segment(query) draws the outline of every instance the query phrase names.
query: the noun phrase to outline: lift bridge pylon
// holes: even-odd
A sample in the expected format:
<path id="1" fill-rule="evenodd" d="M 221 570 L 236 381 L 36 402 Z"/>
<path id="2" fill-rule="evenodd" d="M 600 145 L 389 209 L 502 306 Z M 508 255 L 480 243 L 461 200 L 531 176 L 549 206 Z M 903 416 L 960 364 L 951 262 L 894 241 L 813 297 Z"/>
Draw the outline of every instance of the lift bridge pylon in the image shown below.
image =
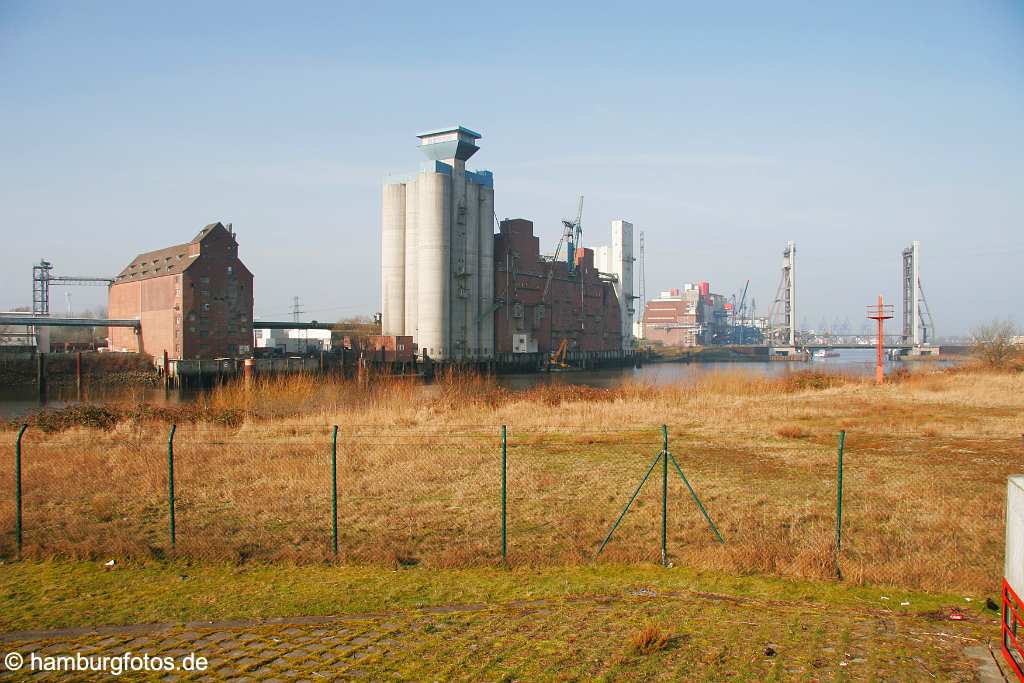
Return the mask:
<path id="1" fill-rule="evenodd" d="M 914 241 L 902 253 L 902 275 L 901 279 L 902 301 L 902 342 L 917 347 L 934 342 L 936 336 L 933 320 L 922 288 L 920 274 L 920 241 Z"/>

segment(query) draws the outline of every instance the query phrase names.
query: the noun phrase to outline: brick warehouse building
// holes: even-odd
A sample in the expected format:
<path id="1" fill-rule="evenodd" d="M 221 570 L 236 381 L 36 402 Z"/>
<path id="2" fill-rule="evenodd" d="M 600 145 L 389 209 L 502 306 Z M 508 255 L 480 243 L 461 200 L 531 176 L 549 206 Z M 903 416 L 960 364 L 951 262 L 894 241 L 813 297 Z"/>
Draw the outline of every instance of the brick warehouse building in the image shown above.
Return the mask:
<path id="1" fill-rule="evenodd" d="M 621 312 L 613 284 L 602 275 L 595 266 L 593 249 L 580 250 L 575 273 L 569 276 L 567 263 L 562 260 L 554 262 L 540 258 L 539 239 L 533 233 L 533 222 L 525 219 L 507 219 L 502 221 L 494 243 L 495 351 L 499 353 L 550 353 L 558 347 L 562 339 L 568 339 L 570 350 L 587 351 L 618 350 L 622 345 Z M 550 269 L 554 269 L 546 298 L 542 303 Z"/>
<path id="2" fill-rule="evenodd" d="M 110 347 L 112 351 L 144 352 L 159 360 L 165 351 L 171 359 L 207 358 L 249 356 L 253 342 L 253 275 L 238 258 L 238 244 L 233 230 L 219 222 L 206 226 L 189 242 L 138 255 L 115 279 L 109 290 L 108 315 L 115 319 L 140 319 L 141 335 L 128 328 L 110 328 Z"/>

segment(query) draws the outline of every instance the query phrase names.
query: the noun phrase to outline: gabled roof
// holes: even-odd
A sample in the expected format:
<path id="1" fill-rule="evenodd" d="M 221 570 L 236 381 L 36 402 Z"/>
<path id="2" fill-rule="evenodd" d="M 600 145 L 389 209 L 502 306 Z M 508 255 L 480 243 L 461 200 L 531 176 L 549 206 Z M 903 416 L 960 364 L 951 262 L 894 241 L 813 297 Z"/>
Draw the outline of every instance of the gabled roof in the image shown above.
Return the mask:
<path id="1" fill-rule="evenodd" d="M 182 273 L 194 260 L 197 255 L 189 256 L 189 246 L 202 241 L 217 229 L 227 231 L 221 223 L 217 222 L 206 226 L 189 242 L 137 255 L 130 264 L 121 271 L 115 278 L 115 283 L 141 280 L 168 275 Z"/>
<path id="2" fill-rule="evenodd" d="M 218 222 L 217 223 L 209 224 L 202 228 L 196 236 L 192 239 L 190 243 L 199 243 L 218 228 L 226 232 L 227 228 L 222 223 Z"/>

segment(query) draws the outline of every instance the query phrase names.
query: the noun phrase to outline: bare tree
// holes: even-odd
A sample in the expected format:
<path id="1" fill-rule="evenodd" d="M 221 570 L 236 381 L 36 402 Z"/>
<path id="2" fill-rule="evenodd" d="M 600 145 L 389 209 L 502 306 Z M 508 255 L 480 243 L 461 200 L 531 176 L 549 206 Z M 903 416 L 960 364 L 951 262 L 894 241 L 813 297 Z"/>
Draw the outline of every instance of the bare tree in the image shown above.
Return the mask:
<path id="1" fill-rule="evenodd" d="M 1006 320 L 996 320 L 977 326 L 971 333 L 973 352 L 986 366 L 997 368 L 1004 367 L 1017 356 L 1020 350 L 1016 343 L 1017 330 L 1013 322 Z"/>

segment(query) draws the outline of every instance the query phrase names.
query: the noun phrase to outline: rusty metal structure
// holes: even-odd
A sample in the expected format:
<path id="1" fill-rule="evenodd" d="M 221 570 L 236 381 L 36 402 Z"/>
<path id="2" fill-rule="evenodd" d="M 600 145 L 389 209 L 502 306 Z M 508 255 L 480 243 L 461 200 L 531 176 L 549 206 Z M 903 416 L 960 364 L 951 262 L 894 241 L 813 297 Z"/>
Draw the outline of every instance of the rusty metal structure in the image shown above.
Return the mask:
<path id="1" fill-rule="evenodd" d="M 867 313 L 867 318 L 872 319 L 877 321 L 877 327 L 876 350 L 877 354 L 876 373 L 876 380 L 880 385 L 884 380 L 884 351 L 885 347 L 884 336 L 884 328 L 885 320 L 892 319 L 895 314 L 893 305 L 888 305 L 884 303 L 883 296 L 879 293 L 877 304 L 868 306 Z"/>

